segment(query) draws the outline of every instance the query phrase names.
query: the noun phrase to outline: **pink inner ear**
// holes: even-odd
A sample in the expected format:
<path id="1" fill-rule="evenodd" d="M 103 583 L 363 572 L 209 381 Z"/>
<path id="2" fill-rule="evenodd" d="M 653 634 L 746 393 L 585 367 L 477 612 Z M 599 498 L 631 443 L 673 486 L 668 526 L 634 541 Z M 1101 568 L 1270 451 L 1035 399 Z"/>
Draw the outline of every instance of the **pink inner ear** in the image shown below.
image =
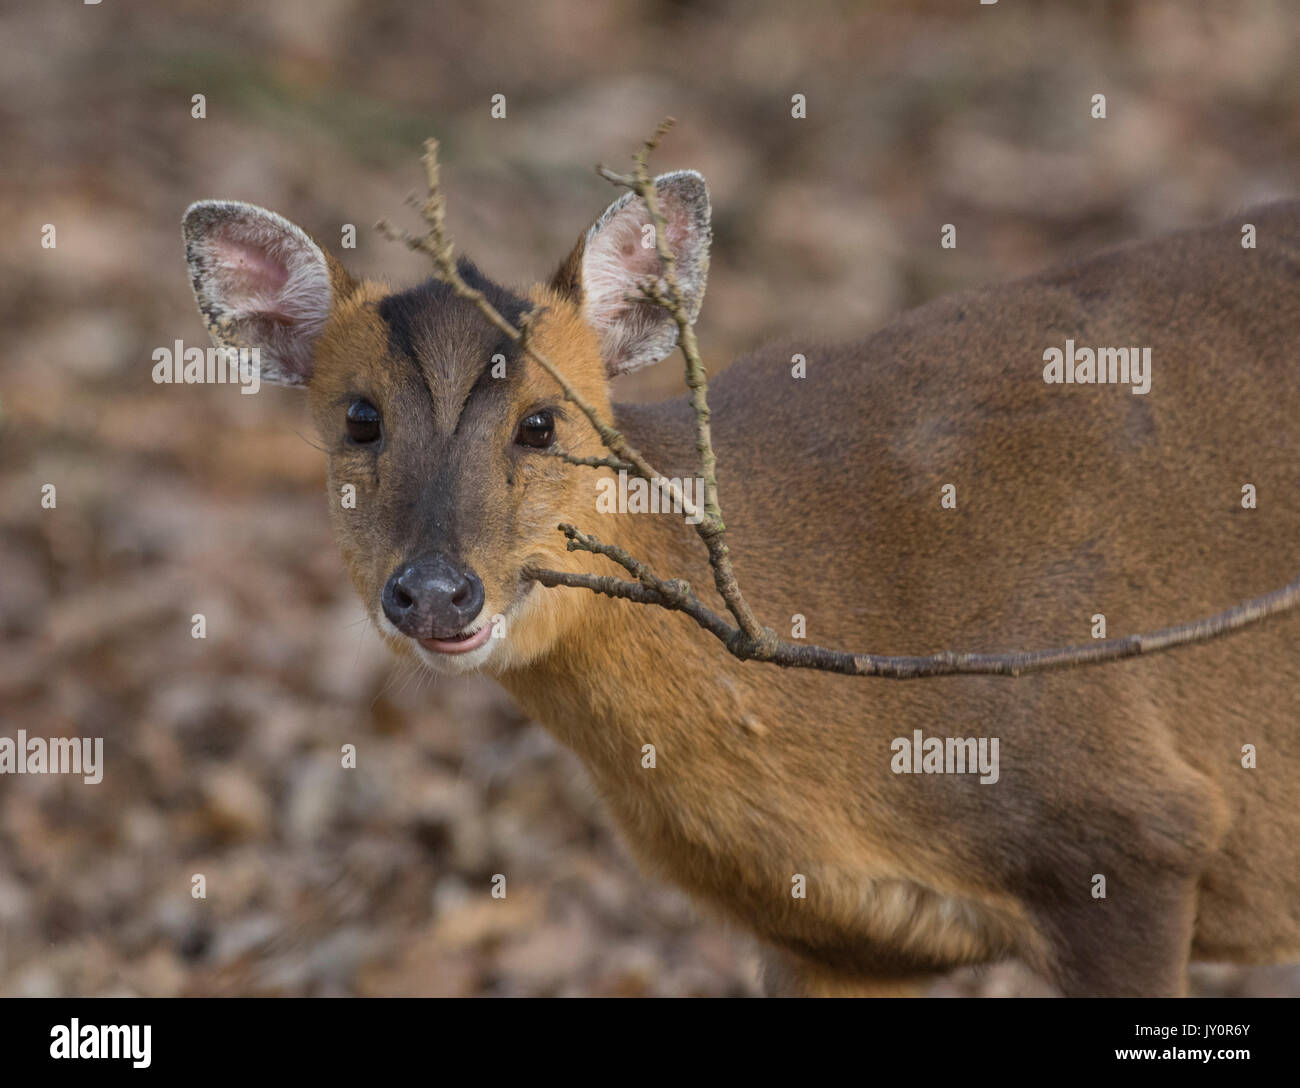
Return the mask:
<path id="1" fill-rule="evenodd" d="M 657 252 L 653 247 L 645 248 L 642 243 L 642 228 L 649 221 L 643 207 L 638 202 L 629 215 L 613 224 L 617 236 L 610 240 L 619 256 L 620 262 L 634 281 L 658 275 L 659 267 Z"/>
<path id="2" fill-rule="evenodd" d="M 273 255 L 271 248 L 253 239 L 234 237 L 228 232 L 222 232 L 212 239 L 212 252 L 224 281 L 223 293 L 238 309 L 259 311 L 277 320 L 292 320 L 281 305 L 285 286 L 291 276 L 287 265 Z"/>
<path id="3" fill-rule="evenodd" d="M 583 261 L 584 317 L 601 336 L 607 366 L 615 373 L 628 368 L 628 359 L 634 359 L 649 337 L 664 338 L 657 329 L 667 320 L 660 315 L 635 304 L 639 285 L 659 278 L 663 270 L 655 245 L 643 246 L 643 229 L 651 220 L 642 200 L 626 200 L 613 215 L 601 221 L 588 242 Z M 693 265 L 698 259 L 699 240 L 693 236 L 692 207 L 671 189 L 659 191 L 659 204 L 665 219 L 667 243 L 679 260 L 678 271 L 679 283 L 689 291 Z M 664 341 L 671 347 L 671 336 Z"/>
<path id="4" fill-rule="evenodd" d="M 635 279 L 644 279 L 659 275 L 661 268 L 656 247 L 645 248 L 642 243 L 642 229 L 650 220 L 649 213 L 639 201 L 632 206 L 637 210 L 628 219 L 629 240 L 623 246 L 624 263 Z M 676 255 L 682 256 L 683 243 L 689 238 L 690 220 L 686 210 L 679 202 L 662 193 L 659 197 L 659 208 L 665 219 L 668 248 Z"/>
<path id="5" fill-rule="evenodd" d="M 690 223 L 688 215 L 684 209 L 678 205 L 673 205 L 662 209 L 666 219 L 667 233 L 667 240 L 670 248 L 674 254 L 680 254 L 683 243 L 688 236 Z"/>

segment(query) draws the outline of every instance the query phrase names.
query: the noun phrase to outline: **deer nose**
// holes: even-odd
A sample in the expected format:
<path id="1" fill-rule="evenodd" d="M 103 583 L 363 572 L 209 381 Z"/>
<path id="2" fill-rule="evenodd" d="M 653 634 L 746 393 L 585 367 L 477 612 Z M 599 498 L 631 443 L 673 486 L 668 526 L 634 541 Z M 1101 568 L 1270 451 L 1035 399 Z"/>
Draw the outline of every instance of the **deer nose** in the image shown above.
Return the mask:
<path id="1" fill-rule="evenodd" d="M 485 596 L 482 582 L 472 570 L 461 568 L 443 556 L 435 555 L 415 559 L 395 571 L 386 584 L 381 597 L 383 612 L 399 631 L 416 639 L 455 639 L 482 608 Z"/>

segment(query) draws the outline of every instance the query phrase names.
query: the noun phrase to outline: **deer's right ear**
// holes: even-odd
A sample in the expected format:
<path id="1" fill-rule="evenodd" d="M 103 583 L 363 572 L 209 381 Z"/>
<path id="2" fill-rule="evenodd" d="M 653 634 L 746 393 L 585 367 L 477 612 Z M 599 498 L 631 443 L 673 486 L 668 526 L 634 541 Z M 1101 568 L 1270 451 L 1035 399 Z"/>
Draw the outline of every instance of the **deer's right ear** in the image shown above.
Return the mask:
<path id="1" fill-rule="evenodd" d="M 315 342 L 326 323 L 337 297 L 353 286 L 342 267 L 299 228 L 276 214 L 256 206 L 237 202 L 205 201 L 190 205 L 182 221 L 186 253 L 194 295 L 214 343 L 219 347 L 258 348 L 262 380 L 289 385 L 306 385 L 310 379 Z"/>
<path id="2" fill-rule="evenodd" d="M 658 254 L 650 214 L 644 202 L 629 192 L 614 202 L 588 230 L 551 281 L 551 287 L 580 304 L 585 319 L 599 336 L 607 373 L 612 377 L 656 362 L 673 350 L 679 330 L 667 311 L 638 297 L 647 280 L 664 289 L 663 268 Z M 676 171 L 655 178 L 656 200 L 665 221 L 668 247 L 674 255 L 676 276 L 688 318 L 693 322 L 699 313 L 706 285 L 711 235 L 711 207 L 705 179 L 696 171 Z"/>

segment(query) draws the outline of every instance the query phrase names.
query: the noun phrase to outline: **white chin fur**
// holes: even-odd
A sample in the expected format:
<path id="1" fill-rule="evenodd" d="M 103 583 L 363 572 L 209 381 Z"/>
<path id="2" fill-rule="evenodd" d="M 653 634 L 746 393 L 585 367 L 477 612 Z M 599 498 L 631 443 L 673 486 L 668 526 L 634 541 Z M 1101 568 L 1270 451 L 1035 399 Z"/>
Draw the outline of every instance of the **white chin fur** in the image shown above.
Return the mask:
<path id="1" fill-rule="evenodd" d="M 380 611 L 374 618 L 377 627 L 382 633 L 399 642 L 404 641 L 408 643 L 416 658 L 433 671 L 440 674 L 456 675 L 475 672 L 483 667 L 502 646 L 505 639 L 494 636 L 488 638 L 484 645 L 468 652 L 456 654 L 445 654 L 429 650 L 401 632 Z"/>
<path id="2" fill-rule="evenodd" d="M 435 672 L 449 674 L 459 674 L 473 672 L 481 668 L 493 655 L 502 640 L 490 637 L 484 645 L 468 652 L 456 654 L 446 654 L 430 651 L 417 643 L 413 643 L 414 654 L 427 666 Z"/>

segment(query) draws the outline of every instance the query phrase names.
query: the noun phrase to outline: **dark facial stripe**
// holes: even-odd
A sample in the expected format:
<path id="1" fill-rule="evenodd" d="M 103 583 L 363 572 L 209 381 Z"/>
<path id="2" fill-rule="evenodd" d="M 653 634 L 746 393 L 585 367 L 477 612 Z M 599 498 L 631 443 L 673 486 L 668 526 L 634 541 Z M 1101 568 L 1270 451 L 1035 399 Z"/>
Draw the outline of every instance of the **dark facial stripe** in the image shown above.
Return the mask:
<path id="1" fill-rule="evenodd" d="M 449 286 L 436 279 L 431 279 L 406 291 L 387 296 L 378 304 L 377 311 L 388 326 L 390 351 L 417 359 L 416 345 L 419 335 L 430 327 L 432 316 L 449 305 L 469 306 L 457 297 Z M 466 257 L 458 260 L 458 271 L 468 285 L 483 292 L 487 299 L 508 321 L 517 326 L 520 319 L 531 307 L 529 302 L 487 278 Z M 482 315 L 474 311 L 473 316 L 484 324 L 485 329 L 491 329 Z"/>
<path id="2" fill-rule="evenodd" d="M 412 289 L 383 298 L 375 309 L 387 325 L 390 358 L 409 363 L 428 392 L 439 433 L 454 434 L 468 403 L 490 375 L 493 357 L 498 354 L 505 356 L 507 382 L 491 383 L 503 387 L 520 372 L 514 364 L 519 355 L 513 343 L 486 320 L 473 304 L 457 296 L 451 288 L 434 279 Z M 462 259 L 457 267 L 467 284 L 481 291 L 506 319 L 517 325 L 531 308 L 531 303 L 487 279 L 469 261 Z"/>

